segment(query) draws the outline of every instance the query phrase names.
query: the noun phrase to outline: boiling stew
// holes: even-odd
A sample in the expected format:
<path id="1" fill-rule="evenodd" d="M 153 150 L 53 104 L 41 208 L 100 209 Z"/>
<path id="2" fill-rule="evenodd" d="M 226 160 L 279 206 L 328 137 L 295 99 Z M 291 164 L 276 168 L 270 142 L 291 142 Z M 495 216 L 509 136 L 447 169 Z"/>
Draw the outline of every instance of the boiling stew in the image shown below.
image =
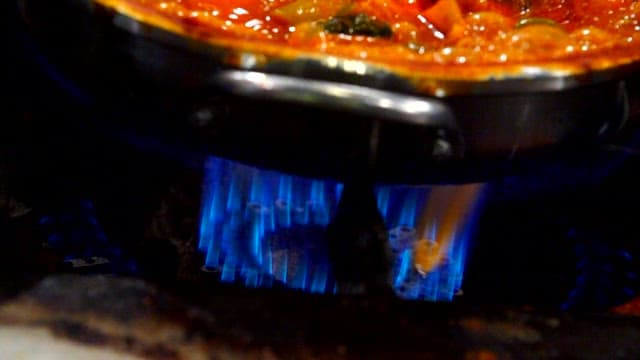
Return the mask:
<path id="1" fill-rule="evenodd" d="M 334 56 L 420 71 L 430 71 L 437 76 L 466 78 L 483 77 L 501 67 L 517 65 L 554 65 L 575 69 L 595 69 L 632 61 L 640 57 L 640 0 L 522 0 L 518 1 L 496 0 L 94 0 L 133 17 L 185 35 L 223 46 L 289 58 L 303 55 Z"/>

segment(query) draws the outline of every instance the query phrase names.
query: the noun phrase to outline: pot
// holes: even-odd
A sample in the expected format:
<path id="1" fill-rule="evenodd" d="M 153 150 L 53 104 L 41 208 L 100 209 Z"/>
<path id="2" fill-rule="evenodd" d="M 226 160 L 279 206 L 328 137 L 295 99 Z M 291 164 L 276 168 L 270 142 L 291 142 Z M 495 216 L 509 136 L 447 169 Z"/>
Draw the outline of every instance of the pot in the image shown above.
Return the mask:
<path id="1" fill-rule="evenodd" d="M 365 175 L 375 181 L 412 183 L 475 182 L 566 156 L 583 156 L 619 132 L 629 113 L 628 80 L 638 69 L 638 61 L 592 71 L 556 71 L 544 67 L 520 69 L 517 74 L 498 79 L 430 79 L 428 73 L 419 73 L 413 76 L 366 62 L 325 56 L 302 56 L 291 59 L 206 42 L 153 25 L 90 0 L 61 0 L 54 2 L 20 0 L 19 4 L 27 35 L 50 63 L 92 97 L 91 105 L 100 108 L 100 121 L 119 128 L 156 129 L 203 156 L 214 155 L 310 176 L 348 179 Z"/>

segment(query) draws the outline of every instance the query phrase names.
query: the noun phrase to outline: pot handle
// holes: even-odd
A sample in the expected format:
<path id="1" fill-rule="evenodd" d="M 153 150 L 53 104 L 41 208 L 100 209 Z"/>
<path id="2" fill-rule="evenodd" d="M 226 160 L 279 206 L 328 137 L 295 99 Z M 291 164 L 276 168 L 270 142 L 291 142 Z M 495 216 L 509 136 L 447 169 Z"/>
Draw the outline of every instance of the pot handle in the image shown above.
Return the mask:
<path id="1" fill-rule="evenodd" d="M 225 70 L 216 74 L 214 81 L 225 89 L 236 95 L 262 99 L 289 102 L 301 105 L 315 106 L 353 113 L 378 119 L 409 125 L 432 128 L 438 130 L 443 130 L 459 135 L 459 128 L 452 112 L 446 104 L 434 98 L 414 96 L 351 84 L 321 80 L 295 77 L 284 75 L 242 70 Z"/>

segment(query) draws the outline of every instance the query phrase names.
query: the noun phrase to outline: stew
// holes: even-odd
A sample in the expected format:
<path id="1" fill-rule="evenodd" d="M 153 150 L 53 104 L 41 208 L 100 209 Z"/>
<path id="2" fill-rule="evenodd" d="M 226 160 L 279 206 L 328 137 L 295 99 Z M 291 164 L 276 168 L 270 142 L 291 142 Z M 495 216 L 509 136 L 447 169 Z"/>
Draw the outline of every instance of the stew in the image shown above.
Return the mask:
<path id="1" fill-rule="evenodd" d="M 583 70 L 596 69 L 634 61 L 640 57 L 640 0 L 309 0 L 95 0 L 122 13 L 168 30 L 223 46 L 290 58 L 302 55 L 335 56 L 429 72 L 439 76 L 461 78 L 486 77 L 488 71 L 515 65 L 555 66 Z"/>

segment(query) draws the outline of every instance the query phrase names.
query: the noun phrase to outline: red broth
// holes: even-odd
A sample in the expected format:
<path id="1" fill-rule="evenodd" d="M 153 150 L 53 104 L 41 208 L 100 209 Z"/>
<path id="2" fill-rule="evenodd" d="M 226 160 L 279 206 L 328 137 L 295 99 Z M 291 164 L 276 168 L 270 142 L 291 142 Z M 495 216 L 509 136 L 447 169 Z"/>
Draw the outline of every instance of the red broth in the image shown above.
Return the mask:
<path id="1" fill-rule="evenodd" d="M 380 64 L 412 74 L 416 72 L 427 73 L 440 78 L 467 79 L 486 79 L 511 66 L 527 65 L 563 67 L 574 72 L 602 68 L 640 59 L 640 0 L 530 0 L 527 8 L 518 1 L 490 0 L 216 0 L 94 0 L 138 19 L 189 36 L 227 47 L 290 58 L 302 56 L 337 56 Z M 355 19 L 364 19 L 367 23 L 353 25 Z"/>

